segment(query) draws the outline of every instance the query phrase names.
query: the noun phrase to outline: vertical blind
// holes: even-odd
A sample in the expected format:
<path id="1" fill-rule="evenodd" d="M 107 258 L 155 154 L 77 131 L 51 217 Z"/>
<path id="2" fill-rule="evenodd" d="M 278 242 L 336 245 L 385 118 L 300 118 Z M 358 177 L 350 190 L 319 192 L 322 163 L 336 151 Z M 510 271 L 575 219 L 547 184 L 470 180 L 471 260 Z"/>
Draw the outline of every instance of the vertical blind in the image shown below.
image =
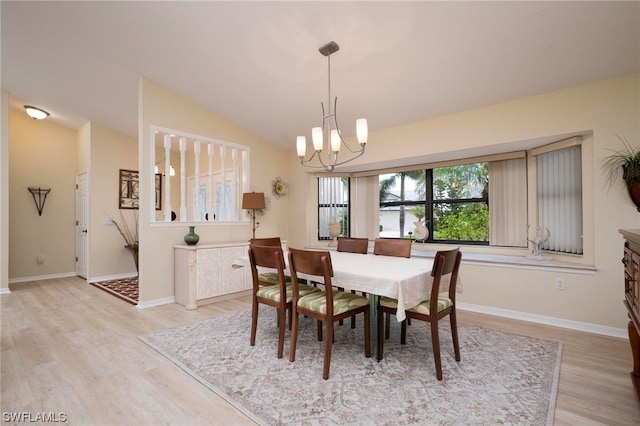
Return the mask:
<path id="1" fill-rule="evenodd" d="M 544 153 L 537 156 L 537 189 L 538 211 L 538 226 L 549 230 L 550 238 L 542 247 L 543 249 L 556 252 L 579 254 L 583 254 L 583 247 L 582 230 L 583 226 L 582 215 L 582 181 L 581 158 L 581 145 L 571 146 L 571 147 Z"/>
<path id="2" fill-rule="evenodd" d="M 489 195 L 490 237 L 490 246 L 501 246 L 522 247 L 527 245 L 527 181 L 525 156 L 518 158 L 489 162 Z"/>
<path id="3" fill-rule="evenodd" d="M 330 239 L 328 227 L 329 223 L 337 222 L 342 224 L 340 235 L 348 235 L 349 211 L 349 178 L 339 177 L 320 177 L 318 180 L 318 239 Z"/>

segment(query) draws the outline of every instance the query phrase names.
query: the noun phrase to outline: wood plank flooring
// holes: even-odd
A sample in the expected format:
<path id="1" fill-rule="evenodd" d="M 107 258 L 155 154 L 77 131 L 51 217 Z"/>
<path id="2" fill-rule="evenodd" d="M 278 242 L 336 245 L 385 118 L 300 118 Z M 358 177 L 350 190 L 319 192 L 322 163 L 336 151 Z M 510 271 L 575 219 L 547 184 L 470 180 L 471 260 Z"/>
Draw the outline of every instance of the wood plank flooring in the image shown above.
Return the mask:
<path id="1" fill-rule="evenodd" d="M 141 310 L 75 277 L 11 285 L 12 293 L 0 296 L 1 308 L 1 395 L 0 406 L 5 422 L 6 413 L 64 413 L 70 424 L 93 425 L 249 425 L 253 422 L 197 381 L 140 341 L 139 335 L 249 306 L 250 296 L 217 302 L 189 312 L 176 303 Z M 560 341 L 564 344 L 555 418 L 555 425 L 640 425 L 640 406 L 629 377 L 633 365 L 628 341 L 530 323 L 459 311 L 460 322 Z"/>

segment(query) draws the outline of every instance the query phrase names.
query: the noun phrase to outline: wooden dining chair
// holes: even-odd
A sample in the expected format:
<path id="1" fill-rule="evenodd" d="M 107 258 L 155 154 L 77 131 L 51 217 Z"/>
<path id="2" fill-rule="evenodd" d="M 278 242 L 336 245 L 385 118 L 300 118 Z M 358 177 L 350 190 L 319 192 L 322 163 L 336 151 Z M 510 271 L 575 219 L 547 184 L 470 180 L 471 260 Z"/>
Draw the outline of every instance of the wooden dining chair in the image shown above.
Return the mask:
<path id="1" fill-rule="evenodd" d="M 367 238 L 345 237 L 338 237 L 337 244 L 337 251 L 342 252 L 358 253 L 367 254 L 368 250 L 368 245 L 369 241 Z"/>
<path id="2" fill-rule="evenodd" d="M 412 239 L 396 239 L 380 238 L 376 238 L 374 242 L 374 255 L 384 255 L 389 256 L 404 257 L 409 258 L 411 255 L 411 249 Z"/>
<path id="3" fill-rule="evenodd" d="M 342 252 L 358 253 L 363 254 L 368 254 L 368 246 L 369 242 L 368 238 L 344 237 L 338 237 L 337 244 L 337 251 Z M 351 317 L 351 328 L 355 330 L 356 324 L 356 317 L 355 315 Z M 362 292 L 361 295 L 366 297 L 366 293 Z M 356 294 L 354 290 L 350 290 L 352 294 Z M 342 320 L 338 323 L 342 326 Z"/>
<path id="4" fill-rule="evenodd" d="M 295 361 L 299 317 L 300 313 L 317 320 L 318 340 L 322 341 L 322 323 L 324 323 L 326 332 L 324 338 L 325 345 L 324 352 L 323 379 L 327 380 L 329 376 L 332 347 L 334 336 L 334 322 L 360 313 L 364 313 L 364 333 L 365 357 L 371 357 L 370 336 L 370 311 L 368 299 L 361 296 L 333 289 L 331 280 L 333 276 L 333 271 L 330 253 L 326 251 L 299 250 L 291 248 L 289 252 L 289 264 L 292 276 L 293 292 L 293 316 L 291 338 L 290 361 Z M 312 275 L 324 284 L 324 291 L 302 295 L 298 274 Z"/>
<path id="5" fill-rule="evenodd" d="M 269 237 L 267 238 L 253 238 L 249 240 L 250 245 L 256 245 L 278 247 L 282 247 L 281 238 L 279 237 Z M 264 272 L 264 271 L 260 273 L 260 281 L 274 285 L 278 283 L 278 274 L 275 272 Z M 287 282 L 291 282 L 291 278 L 290 275 L 285 275 L 285 279 Z"/>
<path id="6" fill-rule="evenodd" d="M 279 328 L 277 358 L 283 358 L 285 327 L 286 322 L 285 315 L 288 310 L 291 325 L 293 290 L 291 283 L 286 283 L 284 273 L 285 265 L 282 247 L 251 245 L 249 249 L 249 257 L 253 283 L 252 288 L 252 319 L 250 341 L 250 346 L 255 346 L 258 319 L 259 303 L 277 308 L 277 324 Z M 274 285 L 269 282 L 262 281 L 258 272 L 258 267 L 275 268 L 279 283 Z M 319 292 L 318 288 L 300 284 L 297 290 L 298 294 L 305 295 L 315 292 Z"/>
<path id="7" fill-rule="evenodd" d="M 457 327 L 455 298 L 456 294 L 456 286 L 461 259 L 461 252 L 458 248 L 447 251 L 438 251 L 435 256 L 432 271 L 433 283 L 429 299 L 405 311 L 407 318 L 401 325 L 401 344 L 406 344 L 407 320 L 411 318 L 430 323 L 433 350 L 437 379 L 442 381 L 442 372 L 440 350 L 438 321 L 446 316 L 450 317 L 451 330 L 456 362 L 460 360 L 460 352 Z M 382 325 L 382 314 L 395 314 L 398 307 L 398 301 L 392 298 L 382 297 L 379 302 L 378 309 L 378 362 L 383 358 L 384 339 Z M 440 286 L 442 277 L 450 274 L 448 294 L 440 294 Z"/>
<path id="8" fill-rule="evenodd" d="M 281 247 L 282 243 L 281 242 L 281 238 L 279 237 L 269 237 L 267 238 L 253 238 L 249 240 L 250 245 L 275 246 L 280 247 Z"/>
<path id="9" fill-rule="evenodd" d="M 374 255 L 381 255 L 410 258 L 411 254 L 411 246 L 412 242 L 411 239 L 397 239 L 377 238 L 374 242 Z M 385 326 L 385 335 L 387 339 L 389 337 L 390 323 L 390 315 L 386 315 Z M 410 325 L 410 320 L 408 322 Z"/>

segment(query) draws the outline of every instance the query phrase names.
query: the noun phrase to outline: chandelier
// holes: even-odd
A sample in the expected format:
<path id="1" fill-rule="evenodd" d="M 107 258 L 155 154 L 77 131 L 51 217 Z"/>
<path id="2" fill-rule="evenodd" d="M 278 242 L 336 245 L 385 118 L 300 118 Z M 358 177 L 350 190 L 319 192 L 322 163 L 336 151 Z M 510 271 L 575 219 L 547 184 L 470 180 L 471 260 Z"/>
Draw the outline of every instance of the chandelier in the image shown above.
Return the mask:
<path id="1" fill-rule="evenodd" d="M 312 134 L 313 152 L 309 158 L 305 159 L 307 142 L 305 136 L 297 136 L 297 154 L 303 167 L 322 168 L 329 172 L 333 171 L 335 167 L 351 161 L 359 157 L 364 153 L 368 135 L 367 120 L 363 118 L 356 120 L 356 131 L 359 149 L 353 149 L 347 145 L 342 136 L 338 126 L 336 114 L 337 102 L 337 97 L 334 97 L 333 110 L 331 104 L 330 55 L 338 51 L 339 47 L 336 42 L 332 41 L 319 48 L 319 52 L 328 58 L 328 98 L 327 103 L 328 111 L 325 111 L 325 107 L 322 101 L 322 126 L 312 128 Z M 349 158 L 338 158 L 342 146 L 349 151 Z M 311 163 L 316 156 L 318 161 Z"/>

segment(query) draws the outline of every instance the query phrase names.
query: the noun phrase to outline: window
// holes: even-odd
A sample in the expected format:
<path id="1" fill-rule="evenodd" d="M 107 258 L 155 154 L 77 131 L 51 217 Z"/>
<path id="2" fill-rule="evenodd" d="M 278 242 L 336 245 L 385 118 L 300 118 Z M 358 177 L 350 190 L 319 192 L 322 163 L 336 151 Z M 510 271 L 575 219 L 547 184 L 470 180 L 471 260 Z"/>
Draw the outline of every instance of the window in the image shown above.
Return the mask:
<path id="1" fill-rule="evenodd" d="M 514 151 L 462 160 L 448 160 L 443 162 L 353 173 L 350 177 L 323 177 L 318 179 L 319 239 L 329 239 L 327 227 L 330 221 L 340 221 L 342 234 L 363 237 L 410 238 L 424 242 L 461 244 L 523 249 L 530 246 L 529 240 L 550 235 L 541 248 L 555 253 L 584 255 L 583 244 L 583 203 L 590 205 L 590 197 L 583 201 L 582 186 L 582 168 L 590 163 L 590 151 L 583 149 L 581 135 L 525 151 Z M 417 234 L 425 235 L 419 225 L 427 227 L 426 238 L 420 239 Z M 357 208 L 350 211 L 351 203 Z"/>
<path id="2" fill-rule="evenodd" d="M 448 242 L 453 241 L 474 244 L 489 244 L 489 210 L 487 201 L 488 163 L 484 162 L 380 175 L 380 237 L 413 238 L 412 232 L 416 225 L 424 223 L 429 231 L 426 241 Z"/>
<path id="3" fill-rule="evenodd" d="M 318 177 L 318 240 L 327 240 L 331 239 L 329 232 L 329 223 L 340 223 L 340 236 L 350 236 L 349 219 L 349 205 L 350 179 L 347 177 Z"/>

